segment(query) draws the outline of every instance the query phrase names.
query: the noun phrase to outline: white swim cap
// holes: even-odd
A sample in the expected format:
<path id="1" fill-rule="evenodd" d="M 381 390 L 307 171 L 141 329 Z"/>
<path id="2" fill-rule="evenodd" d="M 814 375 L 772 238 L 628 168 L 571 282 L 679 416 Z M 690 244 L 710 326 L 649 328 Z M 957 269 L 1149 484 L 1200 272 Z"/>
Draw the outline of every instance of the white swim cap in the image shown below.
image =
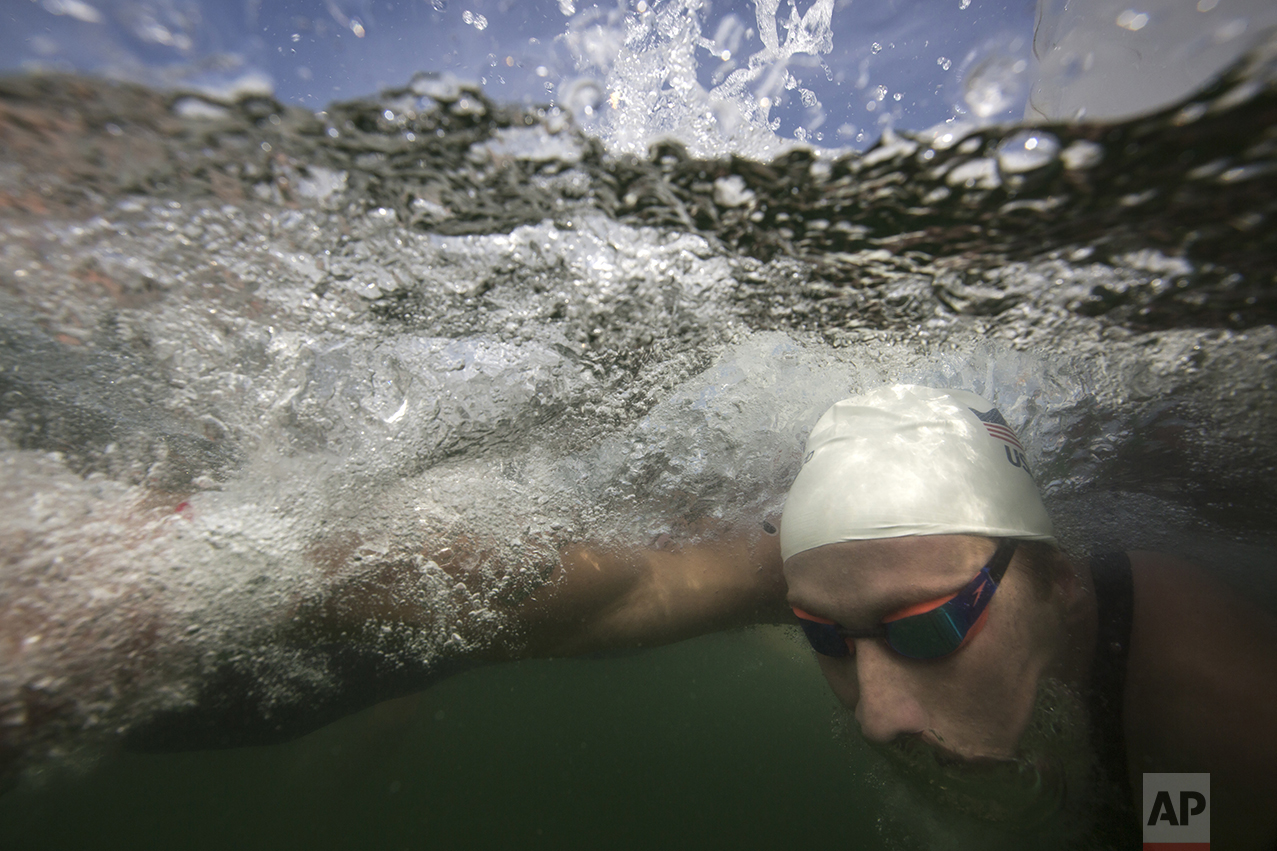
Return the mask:
<path id="1" fill-rule="evenodd" d="M 1031 475 L 1024 450 L 1013 431 L 993 405 L 974 393 L 897 384 L 838 402 L 819 419 L 808 440 L 803 465 L 786 499 L 780 533 L 783 560 L 811 548 L 846 541 L 940 534 L 968 534 L 1054 542 L 1053 529 Z"/>

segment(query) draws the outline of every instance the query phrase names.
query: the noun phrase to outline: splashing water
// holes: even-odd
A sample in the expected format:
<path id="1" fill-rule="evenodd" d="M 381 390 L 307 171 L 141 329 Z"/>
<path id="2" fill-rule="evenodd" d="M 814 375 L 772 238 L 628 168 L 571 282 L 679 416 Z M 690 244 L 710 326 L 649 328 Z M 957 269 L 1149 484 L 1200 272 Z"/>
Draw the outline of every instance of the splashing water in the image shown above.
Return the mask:
<path id="1" fill-rule="evenodd" d="M 820 134 L 836 100 L 814 82 L 837 56 L 836 2 L 783 6 L 772 0 L 708 26 L 698 4 L 669 2 L 614 11 L 560 3 L 568 65 L 540 64 L 563 110 L 499 105 L 467 76 L 432 70 L 400 89 L 308 113 L 255 91 L 174 96 L 80 80 L 28 77 L 4 84 L 5 107 L 63 125 L 52 144 L 37 121 L 11 126 L 0 182 L 1 538 L 26 544 L 6 549 L 2 598 L 21 609 L 19 653 L 0 672 L 0 697 L 30 685 L 32 706 L 68 719 L 56 737 L 36 744 L 33 773 L 107 746 L 139 719 L 190 706 L 213 671 L 251 671 L 261 704 L 280 714 L 340 689 L 340 673 L 302 647 L 272 648 L 265 640 L 339 581 L 358 582 L 385 566 L 411 566 L 434 620 L 367 640 L 426 667 L 481 648 L 502 606 L 536 589 L 555 545 L 589 535 L 639 548 L 666 539 L 693 540 L 700 521 L 754 524 L 780 507 L 809 425 L 837 397 L 891 380 L 963 386 L 988 396 L 1020 430 L 1067 544 L 1166 547 L 1199 557 L 1261 601 L 1276 597 L 1266 565 L 1277 451 L 1273 441 L 1272 158 L 1261 119 L 1272 103 L 1271 51 L 1163 116 L 1111 126 L 944 125 L 927 134 L 892 133 L 866 155 L 837 158 L 793 150 L 787 133 Z M 977 52 L 961 85 L 978 120 L 1014 108 L 1019 70 Z M 428 554 L 439 539 L 481 541 L 488 585 L 467 590 Z M 894 89 L 867 74 L 842 84 L 888 111 Z"/>
<path id="2" fill-rule="evenodd" d="M 602 79 L 611 108 L 598 130 L 613 151 L 643 154 L 654 141 L 669 137 L 686 141 L 694 155 L 709 155 L 727 149 L 766 159 L 784 149 L 773 134 L 779 125 L 770 119 L 771 105 L 786 88 L 794 88 L 787 66 L 797 56 L 816 57 L 833 49 L 830 22 L 833 0 L 819 0 L 801 18 L 793 4 L 781 28 L 775 19 L 780 0 L 765 0 L 756 5 L 756 24 L 763 47 L 709 90 L 698 80 L 698 52 L 710 52 L 735 66 L 733 44 L 739 49 L 745 27 L 735 15 L 724 19 L 712 41 L 702 36 L 699 2 L 665 3 L 624 18 L 624 36 L 614 45 L 591 18 L 588 30 L 572 29 L 578 71 L 594 73 Z"/>

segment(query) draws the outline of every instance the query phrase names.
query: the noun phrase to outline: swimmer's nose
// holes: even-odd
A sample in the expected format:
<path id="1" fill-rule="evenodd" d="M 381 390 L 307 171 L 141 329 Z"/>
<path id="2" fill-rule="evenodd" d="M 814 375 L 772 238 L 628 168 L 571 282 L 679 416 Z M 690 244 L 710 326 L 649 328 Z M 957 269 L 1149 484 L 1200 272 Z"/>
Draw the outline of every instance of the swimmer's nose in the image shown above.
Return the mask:
<path id="1" fill-rule="evenodd" d="M 887 743 L 901 735 L 919 732 L 929 727 L 926 710 L 913 694 L 911 683 L 899 668 L 898 658 L 879 641 L 862 640 L 857 642 L 856 665 L 859 693 L 855 708 L 855 714 L 863 736 L 871 742 Z"/>

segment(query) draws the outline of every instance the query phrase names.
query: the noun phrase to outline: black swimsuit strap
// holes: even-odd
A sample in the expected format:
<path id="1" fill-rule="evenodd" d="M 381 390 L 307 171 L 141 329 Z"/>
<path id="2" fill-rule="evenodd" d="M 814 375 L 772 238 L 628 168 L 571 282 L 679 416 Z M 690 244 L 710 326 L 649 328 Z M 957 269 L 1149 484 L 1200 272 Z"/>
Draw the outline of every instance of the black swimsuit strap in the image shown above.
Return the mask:
<path id="1" fill-rule="evenodd" d="M 1134 593 L 1130 559 L 1124 552 L 1095 555 L 1090 562 L 1097 606 L 1098 626 L 1095 655 L 1093 660 L 1089 706 L 1093 741 L 1101 775 L 1100 782 L 1113 793 L 1103 795 L 1109 805 L 1098 831 L 1117 848 L 1139 847 L 1140 840 L 1136 804 L 1128 782 L 1127 757 L 1123 723 L 1123 704 L 1133 612 Z"/>

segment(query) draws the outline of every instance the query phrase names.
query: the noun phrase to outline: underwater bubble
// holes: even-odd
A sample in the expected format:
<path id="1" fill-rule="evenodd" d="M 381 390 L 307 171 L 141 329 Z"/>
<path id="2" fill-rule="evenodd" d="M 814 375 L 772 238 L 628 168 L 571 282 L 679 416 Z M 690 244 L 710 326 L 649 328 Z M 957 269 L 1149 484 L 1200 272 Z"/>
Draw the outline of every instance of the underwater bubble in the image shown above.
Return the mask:
<path id="1" fill-rule="evenodd" d="M 1055 137 L 1043 131 L 1026 131 L 1016 132 L 1000 144 L 997 149 L 998 165 L 1000 172 L 1004 174 L 1015 174 L 1036 170 L 1053 162 L 1059 154 L 1060 146 Z"/>
<path id="2" fill-rule="evenodd" d="M 220 120 L 228 118 L 230 114 L 229 110 L 200 98 L 192 97 L 183 97 L 174 103 L 172 109 L 175 114 L 182 118 L 198 120 Z"/>
<path id="3" fill-rule="evenodd" d="M 367 218 L 371 223 L 381 226 L 389 226 L 397 223 L 397 216 L 396 212 L 393 208 L 385 207 L 379 207 L 371 210 L 367 214 Z"/>
<path id="4" fill-rule="evenodd" d="M 978 127 L 972 122 L 951 120 L 942 122 L 918 134 L 918 140 L 936 150 L 946 150 L 968 138 Z"/>
<path id="5" fill-rule="evenodd" d="M 743 178 L 738 175 L 729 175 L 716 180 L 714 186 L 714 199 L 717 204 L 726 207 L 735 207 L 747 204 L 755 199 L 755 193 L 748 188 Z"/>
<path id="6" fill-rule="evenodd" d="M 461 81 L 453 74 L 446 72 L 420 72 L 413 77 L 408 85 L 414 94 L 431 98 L 442 103 L 451 103 L 457 101 L 461 94 L 462 88 Z"/>
<path id="7" fill-rule="evenodd" d="M 993 189 L 1000 186 L 996 165 L 993 160 L 986 158 L 976 158 L 959 165 L 950 171 L 946 177 L 946 182 L 952 186 L 963 186 L 967 188 L 984 189 Z"/>
<path id="8" fill-rule="evenodd" d="M 1116 17 L 1116 25 L 1133 32 L 1143 29 L 1149 22 L 1150 18 L 1147 13 L 1137 12 L 1135 10 L 1127 9 L 1122 12 Z"/>
<path id="9" fill-rule="evenodd" d="M 1095 167 L 1103 158 L 1103 149 L 1099 144 L 1085 140 L 1077 140 L 1068 146 L 1061 154 L 1061 159 L 1067 169 L 1074 170 Z"/>
<path id="10" fill-rule="evenodd" d="M 588 77 L 581 77 L 566 82 L 561 89 L 559 101 L 576 115 L 592 115 L 597 108 L 603 103 L 605 96 L 603 85 L 596 80 Z"/>
<path id="11" fill-rule="evenodd" d="M 456 101 L 451 110 L 455 115 L 474 116 L 481 116 L 486 114 L 486 108 L 480 99 L 463 95 Z"/>
<path id="12" fill-rule="evenodd" d="M 102 13 L 94 7 L 81 0 L 44 0 L 43 5 L 46 11 L 54 15 L 71 17 L 89 23 L 101 23 L 103 19 Z"/>
<path id="13" fill-rule="evenodd" d="M 1026 94 L 1028 83 L 1027 76 L 1028 64 L 1026 60 L 1012 56 L 994 55 L 983 60 L 973 68 L 965 80 L 963 98 L 974 114 L 982 118 L 989 118 L 1012 108 Z"/>

